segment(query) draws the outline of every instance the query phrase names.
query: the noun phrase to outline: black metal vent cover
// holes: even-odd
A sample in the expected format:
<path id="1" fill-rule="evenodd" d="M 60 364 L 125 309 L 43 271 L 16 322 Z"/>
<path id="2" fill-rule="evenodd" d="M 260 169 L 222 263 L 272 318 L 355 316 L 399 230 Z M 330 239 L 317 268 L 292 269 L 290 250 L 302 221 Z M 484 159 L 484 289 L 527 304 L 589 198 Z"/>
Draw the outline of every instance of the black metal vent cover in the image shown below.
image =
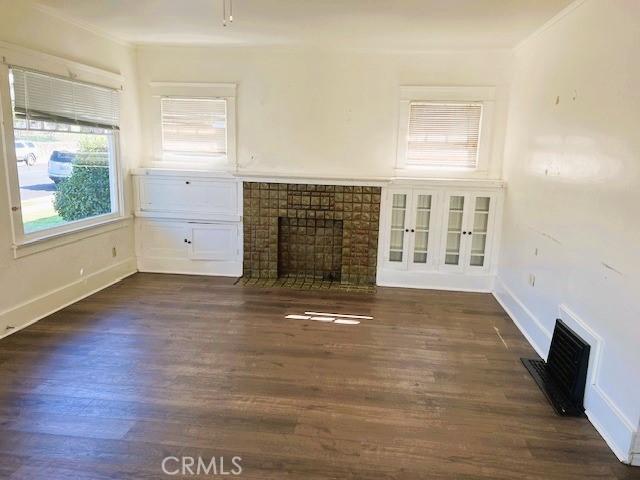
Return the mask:
<path id="1" fill-rule="evenodd" d="M 557 318 L 552 339 L 547 362 L 535 359 L 520 359 L 550 402 L 558 414 L 564 416 L 584 416 L 584 410 L 583 404 L 590 349 L 590 345 L 574 332 L 561 320 Z"/>

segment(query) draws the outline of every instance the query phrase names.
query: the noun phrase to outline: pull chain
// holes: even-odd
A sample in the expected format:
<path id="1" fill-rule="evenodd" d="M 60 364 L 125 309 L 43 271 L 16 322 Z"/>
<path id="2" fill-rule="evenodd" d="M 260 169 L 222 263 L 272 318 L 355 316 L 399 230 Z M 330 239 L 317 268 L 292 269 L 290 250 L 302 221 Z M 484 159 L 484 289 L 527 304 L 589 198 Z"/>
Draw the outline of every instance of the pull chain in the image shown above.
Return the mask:
<path id="1" fill-rule="evenodd" d="M 233 23 L 233 0 L 222 0 L 223 6 L 222 4 L 223 21 L 222 23 L 225 28 L 229 22 L 229 24 Z M 228 3 L 228 9 L 227 6 L 227 1 Z M 227 12 L 228 10 L 228 14 L 227 16 Z"/>

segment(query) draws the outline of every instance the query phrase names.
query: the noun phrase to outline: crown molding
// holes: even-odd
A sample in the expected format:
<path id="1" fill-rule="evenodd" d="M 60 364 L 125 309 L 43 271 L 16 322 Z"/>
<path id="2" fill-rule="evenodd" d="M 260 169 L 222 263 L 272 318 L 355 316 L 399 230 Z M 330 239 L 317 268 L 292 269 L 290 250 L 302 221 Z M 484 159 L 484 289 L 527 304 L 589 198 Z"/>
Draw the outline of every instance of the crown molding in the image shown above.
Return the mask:
<path id="1" fill-rule="evenodd" d="M 517 44 L 512 50 L 516 53 L 521 50 L 533 40 L 571 13 L 587 1 L 588 0 L 575 0 L 560 11 L 548 20 L 533 32 Z"/>
<path id="2" fill-rule="evenodd" d="M 134 44 L 110 33 L 102 28 L 90 23 L 81 21 L 76 18 L 65 14 L 54 8 L 32 1 L 31 3 L 31 7 L 48 16 L 53 17 L 64 22 L 72 25 L 86 32 L 131 49 L 135 48 Z"/>

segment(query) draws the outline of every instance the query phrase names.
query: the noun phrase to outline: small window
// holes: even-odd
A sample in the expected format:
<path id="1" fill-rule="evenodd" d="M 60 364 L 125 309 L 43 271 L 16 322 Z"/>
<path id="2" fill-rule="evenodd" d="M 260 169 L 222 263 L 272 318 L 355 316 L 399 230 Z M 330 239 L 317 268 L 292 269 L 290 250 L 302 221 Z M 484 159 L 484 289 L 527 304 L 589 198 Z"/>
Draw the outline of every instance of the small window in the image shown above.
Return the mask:
<path id="1" fill-rule="evenodd" d="M 101 223 L 120 215 L 119 178 L 116 165 L 117 139 L 119 120 L 119 91 L 16 67 L 11 67 L 8 72 L 13 114 L 13 136 L 15 140 L 15 177 L 10 176 L 16 238 L 18 244 L 26 240 L 43 238 L 77 228 Z"/>
<path id="2" fill-rule="evenodd" d="M 482 103 L 469 103 L 411 102 L 409 110 L 409 120 L 406 153 L 406 165 L 456 169 L 475 169 L 478 165 L 478 158 L 482 111 Z"/>
<path id="3" fill-rule="evenodd" d="M 164 97 L 160 99 L 161 105 L 161 112 L 162 146 L 163 154 L 220 157 L 227 157 L 227 103 L 225 99 Z"/>

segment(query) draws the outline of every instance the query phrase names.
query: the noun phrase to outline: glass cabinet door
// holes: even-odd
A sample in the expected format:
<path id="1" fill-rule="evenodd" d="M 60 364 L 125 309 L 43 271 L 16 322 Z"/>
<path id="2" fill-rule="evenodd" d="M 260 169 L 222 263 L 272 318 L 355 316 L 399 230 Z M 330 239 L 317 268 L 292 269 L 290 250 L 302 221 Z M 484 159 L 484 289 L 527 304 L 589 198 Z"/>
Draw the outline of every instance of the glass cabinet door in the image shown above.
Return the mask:
<path id="1" fill-rule="evenodd" d="M 391 226 L 389 250 L 389 262 L 403 262 L 405 240 L 405 230 L 407 207 L 407 194 L 403 193 L 394 193 L 392 196 L 392 205 Z"/>
<path id="2" fill-rule="evenodd" d="M 463 220 L 465 197 L 461 196 L 453 196 L 449 197 L 449 203 L 448 218 L 446 242 L 445 265 L 460 265 L 461 247 Z"/>
<path id="3" fill-rule="evenodd" d="M 491 198 L 479 196 L 475 198 L 473 229 L 471 232 L 472 238 L 469 264 L 472 266 L 481 267 L 485 265 L 485 258 L 488 229 Z"/>
<path id="4" fill-rule="evenodd" d="M 428 194 L 419 194 L 415 196 L 415 220 L 413 250 L 413 264 L 426 264 L 428 259 L 429 231 L 431 215 L 432 201 L 432 195 Z"/>

